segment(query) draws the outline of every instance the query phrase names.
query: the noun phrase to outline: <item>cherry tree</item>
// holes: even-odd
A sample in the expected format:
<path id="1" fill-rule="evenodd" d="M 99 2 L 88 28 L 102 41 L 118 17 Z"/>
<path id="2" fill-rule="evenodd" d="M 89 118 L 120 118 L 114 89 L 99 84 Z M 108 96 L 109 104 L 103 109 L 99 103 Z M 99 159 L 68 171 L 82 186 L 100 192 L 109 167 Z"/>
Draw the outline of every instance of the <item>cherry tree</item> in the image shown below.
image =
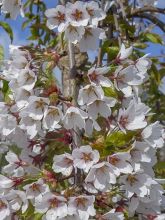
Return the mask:
<path id="1" fill-rule="evenodd" d="M 159 156 L 158 152 L 163 148 L 165 135 L 162 115 L 159 121 L 155 120 L 153 104 L 147 106 L 144 98 L 145 94 L 150 94 L 149 87 L 153 73 L 158 69 L 163 72 L 161 60 L 151 58 L 141 50 L 147 47 L 147 42 L 164 44 L 160 35 L 155 33 L 153 23 L 165 33 L 165 25 L 158 16 L 164 13 L 164 9 L 157 7 L 157 0 L 117 1 L 68 1 L 62 0 L 52 8 L 48 8 L 46 2 L 39 0 L 34 1 L 2 0 L 0 2 L 2 15 L 7 19 L 17 19 L 22 16 L 22 28 L 30 28 L 29 45 L 9 45 L 9 59 L 1 61 L 1 75 L 0 130 L 1 144 L 0 151 L 1 155 L 0 192 L 0 212 L 2 220 L 31 219 L 40 220 L 125 220 L 137 219 L 152 220 L 165 220 L 165 200 L 162 182 L 155 173 L 155 167 Z M 14 36 L 11 28 L 6 21 L 1 21 L 0 25 L 9 35 L 12 41 Z M 57 71 L 61 78 L 57 81 Z M 158 104 L 162 103 L 160 97 Z"/>

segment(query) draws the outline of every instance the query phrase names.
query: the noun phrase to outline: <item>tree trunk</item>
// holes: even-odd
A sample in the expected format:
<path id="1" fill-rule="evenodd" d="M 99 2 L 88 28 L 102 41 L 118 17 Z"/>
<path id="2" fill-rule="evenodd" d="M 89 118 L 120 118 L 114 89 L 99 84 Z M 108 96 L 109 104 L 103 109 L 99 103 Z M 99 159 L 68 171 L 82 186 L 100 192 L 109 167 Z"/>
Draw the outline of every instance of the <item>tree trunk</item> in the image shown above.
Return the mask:
<path id="1" fill-rule="evenodd" d="M 80 53 L 78 49 L 71 43 L 68 43 L 68 49 L 66 55 L 61 58 L 59 63 L 59 67 L 62 73 L 62 84 L 63 96 L 66 97 L 72 97 L 72 102 L 73 106 L 78 106 L 77 100 L 80 87 L 81 75 L 80 77 L 79 71 L 81 71 L 81 67 L 82 67 L 87 63 L 88 57 L 86 53 Z M 78 148 L 81 144 L 81 134 L 78 128 L 77 130 L 72 131 L 72 139 L 73 137 L 72 149 Z M 78 169 L 76 173 L 75 174 L 75 184 L 77 185 L 81 185 L 82 181 L 81 180 L 81 170 Z M 66 111 L 66 105 L 63 110 Z"/>

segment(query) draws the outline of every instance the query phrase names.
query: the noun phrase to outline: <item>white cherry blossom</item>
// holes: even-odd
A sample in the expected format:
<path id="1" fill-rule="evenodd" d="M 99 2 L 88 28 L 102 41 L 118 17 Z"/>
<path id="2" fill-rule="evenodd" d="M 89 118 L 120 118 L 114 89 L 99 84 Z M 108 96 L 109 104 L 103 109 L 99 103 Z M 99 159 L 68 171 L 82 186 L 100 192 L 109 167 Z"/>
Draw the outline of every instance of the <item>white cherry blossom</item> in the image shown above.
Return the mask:
<path id="1" fill-rule="evenodd" d="M 81 39 L 85 32 L 85 28 L 82 26 L 73 26 L 70 24 L 69 24 L 66 29 L 65 32 L 65 38 L 69 41 L 74 44 L 77 44 Z"/>
<path id="2" fill-rule="evenodd" d="M 47 193 L 42 196 L 44 197 L 37 197 L 35 201 L 35 210 L 39 213 L 45 213 L 45 219 L 48 220 L 53 219 L 57 219 L 57 217 L 64 217 L 66 216 L 68 212 L 67 207 L 66 200 L 65 198 L 61 196 L 57 196 L 50 192 L 47 192 Z"/>
<path id="3" fill-rule="evenodd" d="M 129 153 L 125 153 L 121 152 L 123 153 L 117 153 L 110 156 L 109 155 L 107 159 L 109 163 L 118 168 L 120 173 L 126 173 L 124 174 L 131 173 L 132 173 L 133 169 L 130 163 L 130 161 L 131 157 Z"/>
<path id="4" fill-rule="evenodd" d="M 29 143 L 28 138 L 26 132 L 24 132 L 21 128 L 17 126 L 15 130 L 13 130 L 15 131 L 11 133 L 8 137 L 9 141 L 13 144 L 18 146 L 16 147 L 23 149 L 21 148 L 25 148 L 28 147 Z"/>
<path id="5" fill-rule="evenodd" d="M 150 59 L 146 57 L 148 56 L 146 55 L 142 57 L 140 57 L 137 61 L 136 59 L 135 66 L 139 72 L 139 74 L 143 74 L 141 73 L 145 74 L 146 73 L 148 69 L 150 69 L 152 63 Z"/>
<path id="6" fill-rule="evenodd" d="M 6 14 L 7 13 L 9 13 L 11 18 L 13 19 L 17 19 L 16 18 L 21 11 L 22 5 L 22 1 L 20 0 L 2 0 L 2 9 L 1 7 L 2 12 Z M 22 14 L 23 16 L 23 11 Z"/>
<path id="7" fill-rule="evenodd" d="M 27 199 L 35 199 L 39 196 L 43 195 L 48 192 L 49 192 L 49 188 L 48 185 L 45 184 L 43 180 L 44 179 L 37 179 L 39 180 L 30 184 L 25 185 L 23 188 L 25 191 L 26 189 L 26 195 Z"/>
<path id="8" fill-rule="evenodd" d="M 93 132 L 94 128 L 96 131 L 100 131 L 101 129 L 101 128 L 97 122 L 90 117 L 87 119 L 86 118 L 85 128 L 85 132 L 87 136 L 91 136 Z"/>
<path id="9" fill-rule="evenodd" d="M 136 105 L 138 105 L 134 102 L 132 102 L 127 109 L 121 109 L 119 110 L 118 119 L 118 124 L 120 128 L 123 132 L 127 132 L 124 130 L 135 130 L 143 128 L 147 125 L 147 123 L 145 119 L 145 115 L 143 114 L 139 115 L 137 111 L 136 110 Z"/>
<path id="10" fill-rule="evenodd" d="M 89 79 L 91 82 L 97 84 L 95 85 L 100 85 L 104 87 L 110 87 L 112 86 L 112 82 L 108 79 L 108 77 L 103 76 L 108 73 L 110 69 L 106 67 L 98 68 L 92 67 L 92 68 L 88 70 L 88 75 Z"/>
<path id="11" fill-rule="evenodd" d="M 63 116 L 62 111 L 57 107 L 52 106 L 48 108 L 44 113 L 43 124 L 44 128 L 51 130 L 53 130 L 57 129 L 61 127 L 59 124 L 59 123 L 61 120 Z"/>
<path id="12" fill-rule="evenodd" d="M 159 214 L 161 215 L 157 215 L 155 219 L 156 220 L 164 220 L 165 218 L 165 214 Z"/>
<path id="13" fill-rule="evenodd" d="M 34 72 L 28 68 L 25 69 L 20 71 L 20 73 L 18 79 L 17 79 L 19 87 L 28 91 L 31 91 L 34 87 L 37 80 L 37 78 Z"/>
<path id="14" fill-rule="evenodd" d="M 77 1 L 73 4 L 71 3 L 67 3 L 66 6 L 67 10 L 66 12 L 66 16 L 71 25 L 76 26 L 87 26 L 90 17 L 87 11 L 86 10 L 84 3 L 81 1 Z"/>
<path id="15" fill-rule="evenodd" d="M 75 214 L 79 216 L 80 220 L 88 220 L 89 218 L 89 216 L 95 216 L 96 212 L 94 208 L 94 204 L 95 198 L 94 196 L 88 196 L 84 195 L 86 196 L 81 195 L 81 196 L 74 197 L 70 197 L 68 205 L 68 213 L 71 215 Z"/>
<path id="16" fill-rule="evenodd" d="M 148 151 L 150 147 L 149 146 L 147 143 L 143 142 L 135 141 L 137 142 L 134 142 L 133 146 L 130 150 L 130 153 L 132 161 L 136 163 L 141 162 L 149 162 L 147 163 L 151 162 L 152 159 L 151 156 Z"/>
<path id="17" fill-rule="evenodd" d="M 103 215 L 103 219 L 108 220 L 124 220 L 124 214 L 120 212 L 115 212 L 113 211 L 115 210 L 111 211 Z"/>
<path id="18" fill-rule="evenodd" d="M 9 46 L 9 51 L 11 58 L 10 63 L 11 67 L 17 70 L 21 70 L 25 68 L 29 65 L 29 61 L 31 60 L 31 57 L 28 51 L 26 50 L 24 50 L 20 47 L 22 46 L 10 45 Z M 15 77 L 18 76 L 18 71 L 17 74 Z"/>
<path id="19" fill-rule="evenodd" d="M 163 147 L 165 134 L 160 122 L 149 123 L 149 117 L 153 114 L 150 108 L 141 101 L 142 85 L 149 77 L 148 71 L 152 65 L 148 55 L 136 58 L 136 50 L 132 57 L 133 47 L 122 44 L 118 55 L 110 60 L 103 48 L 100 55 L 103 59 L 99 62 L 99 54 L 95 54 L 96 58 L 94 62 L 89 50 L 97 52 L 99 44 L 109 49 L 114 46 L 112 42 L 107 41 L 105 34 L 109 34 L 110 27 L 106 25 L 112 12 L 116 14 L 113 10 L 125 17 L 122 4 L 119 0 L 107 1 L 87 1 L 62 1 L 54 8 L 48 9 L 44 12 L 46 17 L 42 20 L 51 31 L 51 39 L 53 35 L 53 29 L 56 29 L 54 33 L 60 40 L 53 50 L 49 41 L 46 47 L 21 46 L 9 45 L 9 59 L 1 63 L 0 104 L 0 157 L 7 159 L 1 168 L 0 181 L 0 211 L 1 219 L 8 220 L 14 219 L 40 217 L 44 220 L 92 220 L 96 219 L 113 220 L 123 220 L 127 218 L 141 217 L 145 219 L 152 219 L 164 220 L 164 209 L 165 203 L 164 190 L 161 185 L 165 180 L 155 179 L 154 167 L 157 162 L 157 148 Z M 68 88 L 72 85 L 79 89 L 75 95 L 65 93 L 64 85 L 57 83 L 54 76 L 53 69 L 62 59 L 66 62 L 66 69 L 69 64 L 77 69 L 73 85 L 72 78 L 64 76 L 63 80 L 68 80 Z M 22 0 L 0 0 L 1 12 L 15 19 L 22 9 Z M 138 0 L 136 6 L 140 7 L 156 3 L 155 0 Z M 79 68 L 79 60 L 74 60 L 80 55 L 84 56 L 87 51 L 90 63 L 85 61 Z M 125 138 L 120 147 L 120 140 L 113 139 L 117 133 Z M 67 48 L 68 44 L 73 44 L 73 52 L 71 47 Z M 109 18 L 103 21 L 106 17 L 106 11 Z M 119 33 L 117 29 L 114 38 Z M 26 11 L 29 6 L 25 5 Z M 126 42 L 123 35 L 122 40 Z"/>
<path id="20" fill-rule="evenodd" d="M 54 172 L 58 173 L 62 173 L 63 175 L 68 176 L 72 173 L 73 169 L 73 159 L 72 155 L 71 155 L 67 153 L 59 155 L 55 155 L 53 159 L 54 162 L 52 168 L 54 171 Z"/>
<path id="21" fill-rule="evenodd" d="M 115 72 L 114 79 L 114 84 L 116 89 L 123 92 L 126 97 L 128 97 L 132 95 L 133 91 L 133 86 L 141 85 L 143 81 L 143 80 L 139 74 L 138 75 L 138 70 L 132 65 L 129 66 L 123 69 L 123 66 L 119 66 Z"/>
<path id="22" fill-rule="evenodd" d="M 23 176 L 25 172 L 26 168 L 28 165 L 28 163 L 23 161 L 14 153 L 10 151 L 9 151 L 5 157 L 5 158 L 9 164 L 3 167 L 3 172 L 7 174 L 9 174 L 15 176 Z"/>
<path id="23" fill-rule="evenodd" d="M 78 103 L 79 105 L 83 105 L 92 103 L 97 100 L 99 99 L 103 99 L 104 97 L 104 92 L 101 86 L 97 86 L 93 84 L 90 84 L 88 85 L 83 88 L 79 90 Z"/>
<path id="24" fill-rule="evenodd" d="M 2 134 L 2 135 L 7 136 L 11 134 L 13 132 L 14 132 L 15 129 L 17 125 L 17 122 L 16 117 L 15 117 L 11 114 L 7 114 L 5 115 L 0 115 L 0 130 Z"/>
<path id="25" fill-rule="evenodd" d="M 8 201 L 6 200 L 5 196 L 0 196 L 0 215 L 2 220 L 5 220 L 10 216 L 11 212 Z"/>
<path id="26" fill-rule="evenodd" d="M 151 177 L 146 174 L 142 173 L 134 173 L 130 174 L 127 174 L 120 177 L 120 182 L 124 184 L 124 189 L 126 190 L 126 194 L 128 197 L 129 199 L 132 195 L 133 196 L 134 193 L 141 197 L 145 197 L 143 196 L 147 195 L 149 187 L 151 183 Z"/>
<path id="27" fill-rule="evenodd" d="M 69 107 L 66 112 L 63 118 L 63 123 L 65 128 L 67 129 L 71 129 L 80 128 L 80 129 L 85 128 L 85 120 L 88 116 L 87 113 L 78 108 L 74 107 Z"/>
<path id="28" fill-rule="evenodd" d="M 78 217 L 80 216 L 74 215 L 67 215 L 67 216 L 62 218 L 58 218 L 58 220 L 82 220 Z"/>
<path id="29" fill-rule="evenodd" d="M 63 32 L 66 29 L 67 25 L 66 13 L 66 9 L 63 5 L 59 5 L 55 8 L 47 9 L 45 12 L 46 17 L 48 18 L 47 21 L 47 25 L 49 29 L 59 28 L 58 29 L 59 32 Z"/>
<path id="30" fill-rule="evenodd" d="M 28 115 L 30 117 L 35 120 L 41 120 L 43 118 L 44 114 L 48 107 L 49 101 L 49 99 L 48 98 L 44 98 L 35 96 L 31 96 L 29 99 L 29 104 L 25 109 L 23 113 L 24 115 Z"/>
<path id="31" fill-rule="evenodd" d="M 132 54 L 133 48 L 132 46 L 128 48 L 127 49 L 123 43 L 121 46 L 121 48 L 118 54 L 116 59 L 120 61 L 119 62 L 126 60 L 131 54 Z"/>
<path id="32" fill-rule="evenodd" d="M 72 153 L 73 159 L 74 167 L 76 167 L 80 169 L 82 169 L 86 172 L 88 172 L 92 166 L 98 162 L 99 160 L 99 152 L 96 150 L 92 150 L 91 146 L 87 145 L 85 146 L 81 146 L 80 148 L 74 149 Z"/>
<path id="33" fill-rule="evenodd" d="M 39 133 L 40 135 L 41 129 L 41 121 L 37 120 L 34 120 L 33 118 L 26 116 L 28 117 L 23 117 L 20 122 L 20 128 L 26 131 L 30 139 L 32 139 Z"/>
<path id="34" fill-rule="evenodd" d="M 85 52 L 89 50 L 97 50 L 99 47 L 99 40 L 97 39 L 101 39 L 105 38 L 105 33 L 103 29 L 99 28 L 95 28 L 88 26 L 90 27 L 86 27 L 85 30 L 84 34 L 81 39 L 79 43 L 80 49 L 81 52 Z"/>
<path id="35" fill-rule="evenodd" d="M 90 17 L 90 18 L 89 22 L 94 26 L 98 26 L 98 22 L 102 20 L 106 17 L 106 13 L 100 8 L 98 3 L 94 1 L 89 1 L 91 2 L 86 3 L 86 9 Z"/>
<path id="36" fill-rule="evenodd" d="M 28 101 L 30 96 L 34 94 L 30 91 L 28 91 L 24 89 L 20 88 L 21 89 L 17 89 L 14 93 L 14 97 L 16 102 L 17 107 L 20 109 L 21 109 L 27 106 L 29 103 Z"/>
<path id="37" fill-rule="evenodd" d="M 159 122 L 157 120 L 156 122 L 149 125 L 143 130 L 141 134 L 143 139 L 144 139 L 144 141 L 154 148 L 159 148 L 163 147 L 164 142 L 163 137 L 163 129 Z"/>
<path id="38" fill-rule="evenodd" d="M 13 180 L 5 176 L 0 174 L 0 180 L 1 188 L 4 189 L 9 189 L 15 185 L 13 184 L 15 184 Z"/>
<path id="39" fill-rule="evenodd" d="M 9 204 L 13 212 L 15 212 L 21 209 L 22 213 L 23 213 L 27 210 L 28 206 L 28 200 L 27 200 L 25 192 L 18 190 L 11 190 L 6 196 L 7 200 L 9 200 Z"/>
<path id="40" fill-rule="evenodd" d="M 107 189 L 110 185 L 111 184 L 115 184 L 116 182 L 116 176 L 120 175 L 118 169 L 113 166 L 107 162 L 102 162 L 95 165 L 93 165 L 87 176 L 85 180 L 85 183 L 93 183 L 94 187 L 100 191 L 103 191 Z"/>
<path id="41" fill-rule="evenodd" d="M 92 103 L 87 106 L 88 113 L 91 118 L 95 120 L 96 119 L 97 119 L 99 115 L 105 118 L 108 118 L 111 114 L 111 108 L 109 107 L 114 107 L 115 103 L 116 103 L 116 99 L 112 98 L 107 98 L 106 96 L 103 100 L 99 100 L 99 99 L 96 100 Z"/>

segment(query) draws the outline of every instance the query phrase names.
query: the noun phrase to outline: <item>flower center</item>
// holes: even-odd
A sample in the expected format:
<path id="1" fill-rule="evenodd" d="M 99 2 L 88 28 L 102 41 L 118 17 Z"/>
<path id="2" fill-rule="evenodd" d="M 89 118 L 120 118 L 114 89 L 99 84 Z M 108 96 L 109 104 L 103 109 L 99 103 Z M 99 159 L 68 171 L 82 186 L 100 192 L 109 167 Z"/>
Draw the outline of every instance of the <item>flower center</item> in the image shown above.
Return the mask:
<path id="1" fill-rule="evenodd" d="M 91 81 L 97 81 L 97 76 L 96 71 L 93 71 L 90 75 L 89 73 L 89 77 Z"/>
<path id="2" fill-rule="evenodd" d="M 0 210 L 1 210 L 5 208 L 7 208 L 7 206 L 1 199 L 0 202 Z"/>
<path id="3" fill-rule="evenodd" d="M 116 78 L 117 82 L 123 83 L 125 79 L 125 75 L 118 75 Z"/>
<path id="4" fill-rule="evenodd" d="M 50 206 L 51 208 L 55 208 L 59 206 L 59 200 L 55 198 L 49 200 Z"/>
<path id="5" fill-rule="evenodd" d="M 121 126 L 125 128 L 125 127 L 128 122 L 128 116 L 123 117 L 122 115 L 119 122 Z"/>
<path id="6" fill-rule="evenodd" d="M 64 157 L 64 162 L 69 166 L 73 164 L 73 161 L 70 159 L 66 157 L 65 159 Z"/>
<path id="7" fill-rule="evenodd" d="M 53 17 L 58 20 L 59 23 L 61 23 L 65 21 L 65 14 L 64 14 L 59 11 L 58 12 L 57 16 Z"/>
<path id="8" fill-rule="evenodd" d="M 53 117 L 59 116 L 59 111 L 56 109 L 50 109 L 48 115 L 52 116 Z"/>
<path id="9" fill-rule="evenodd" d="M 31 191 L 40 191 L 40 184 L 34 183 L 29 187 L 33 190 Z"/>
<path id="10" fill-rule="evenodd" d="M 92 36 L 93 36 L 92 31 L 91 33 L 92 28 L 86 28 L 85 31 L 84 38 L 86 38 Z"/>
<path id="11" fill-rule="evenodd" d="M 134 176 L 136 175 L 130 175 L 132 174 L 128 175 L 127 180 L 132 187 L 136 182 L 138 182 L 138 179 Z"/>
<path id="12" fill-rule="evenodd" d="M 88 200 L 85 198 L 76 198 L 75 201 L 76 199 L 76 203 L 77 207 L 81 206 L 85 207 Z"/>
<path id="13" fill-rule="evenodd" d="M 91 154 L 91 153 L 86 154 L 88 153 L 83 153 L 83 155 L 82 159 L 86 161 L 84 162 L 91 161 L 92 161 Z"/>
<path id="14" fill-rule="evenodd" d="M 44 104 L 43 100 L 39 100 L 41 101 L 36 101 L 36 109 L 40 108 L 43 109 L 44 109 L 45 103 Z"/>
<path id="15" fill-rule="evenodd" d="M 108 158 L 109 163 L 113 164 L 111 165 L 116 165 L 120 160 L 120 159 L 114 156 Z"/>
<path id="16" fill-rule="evenodd" d="M 21 160 L 18 161 L 16 161 L 15 164 L 20 167 L 27 166 L 29 165 L 25 162 Z"/>
<path id="17" fill-rule="evenodd" d="M 81 19 L 82 19 L 83 12 L 77 9 L 76 9 L 74 13 L 72 13 L 72 15 L 75 19 L 77 21 Z"/>
<path id="18" fill-rule="evenodd" d="M 152 220 L 156 219 L 157 216 L 149 215 L 147 215 L 147 218 L 148 220 Z"/>

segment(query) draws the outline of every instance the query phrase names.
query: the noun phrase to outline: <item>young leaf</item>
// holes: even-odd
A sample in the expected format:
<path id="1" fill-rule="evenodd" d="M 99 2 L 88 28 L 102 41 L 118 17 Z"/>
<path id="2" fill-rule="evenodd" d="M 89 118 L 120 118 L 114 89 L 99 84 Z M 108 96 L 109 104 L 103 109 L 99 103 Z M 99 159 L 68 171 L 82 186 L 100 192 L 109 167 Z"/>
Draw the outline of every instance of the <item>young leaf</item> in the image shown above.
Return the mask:
<path id="1" fill-rule="evenodd" d="M 0 26 L 6 31 L 10 38 L 11 42 L 13 42 L 13 32 L 10 26 L 8 26 L 10 25 L 4 22 L 0 21 Z"/>

